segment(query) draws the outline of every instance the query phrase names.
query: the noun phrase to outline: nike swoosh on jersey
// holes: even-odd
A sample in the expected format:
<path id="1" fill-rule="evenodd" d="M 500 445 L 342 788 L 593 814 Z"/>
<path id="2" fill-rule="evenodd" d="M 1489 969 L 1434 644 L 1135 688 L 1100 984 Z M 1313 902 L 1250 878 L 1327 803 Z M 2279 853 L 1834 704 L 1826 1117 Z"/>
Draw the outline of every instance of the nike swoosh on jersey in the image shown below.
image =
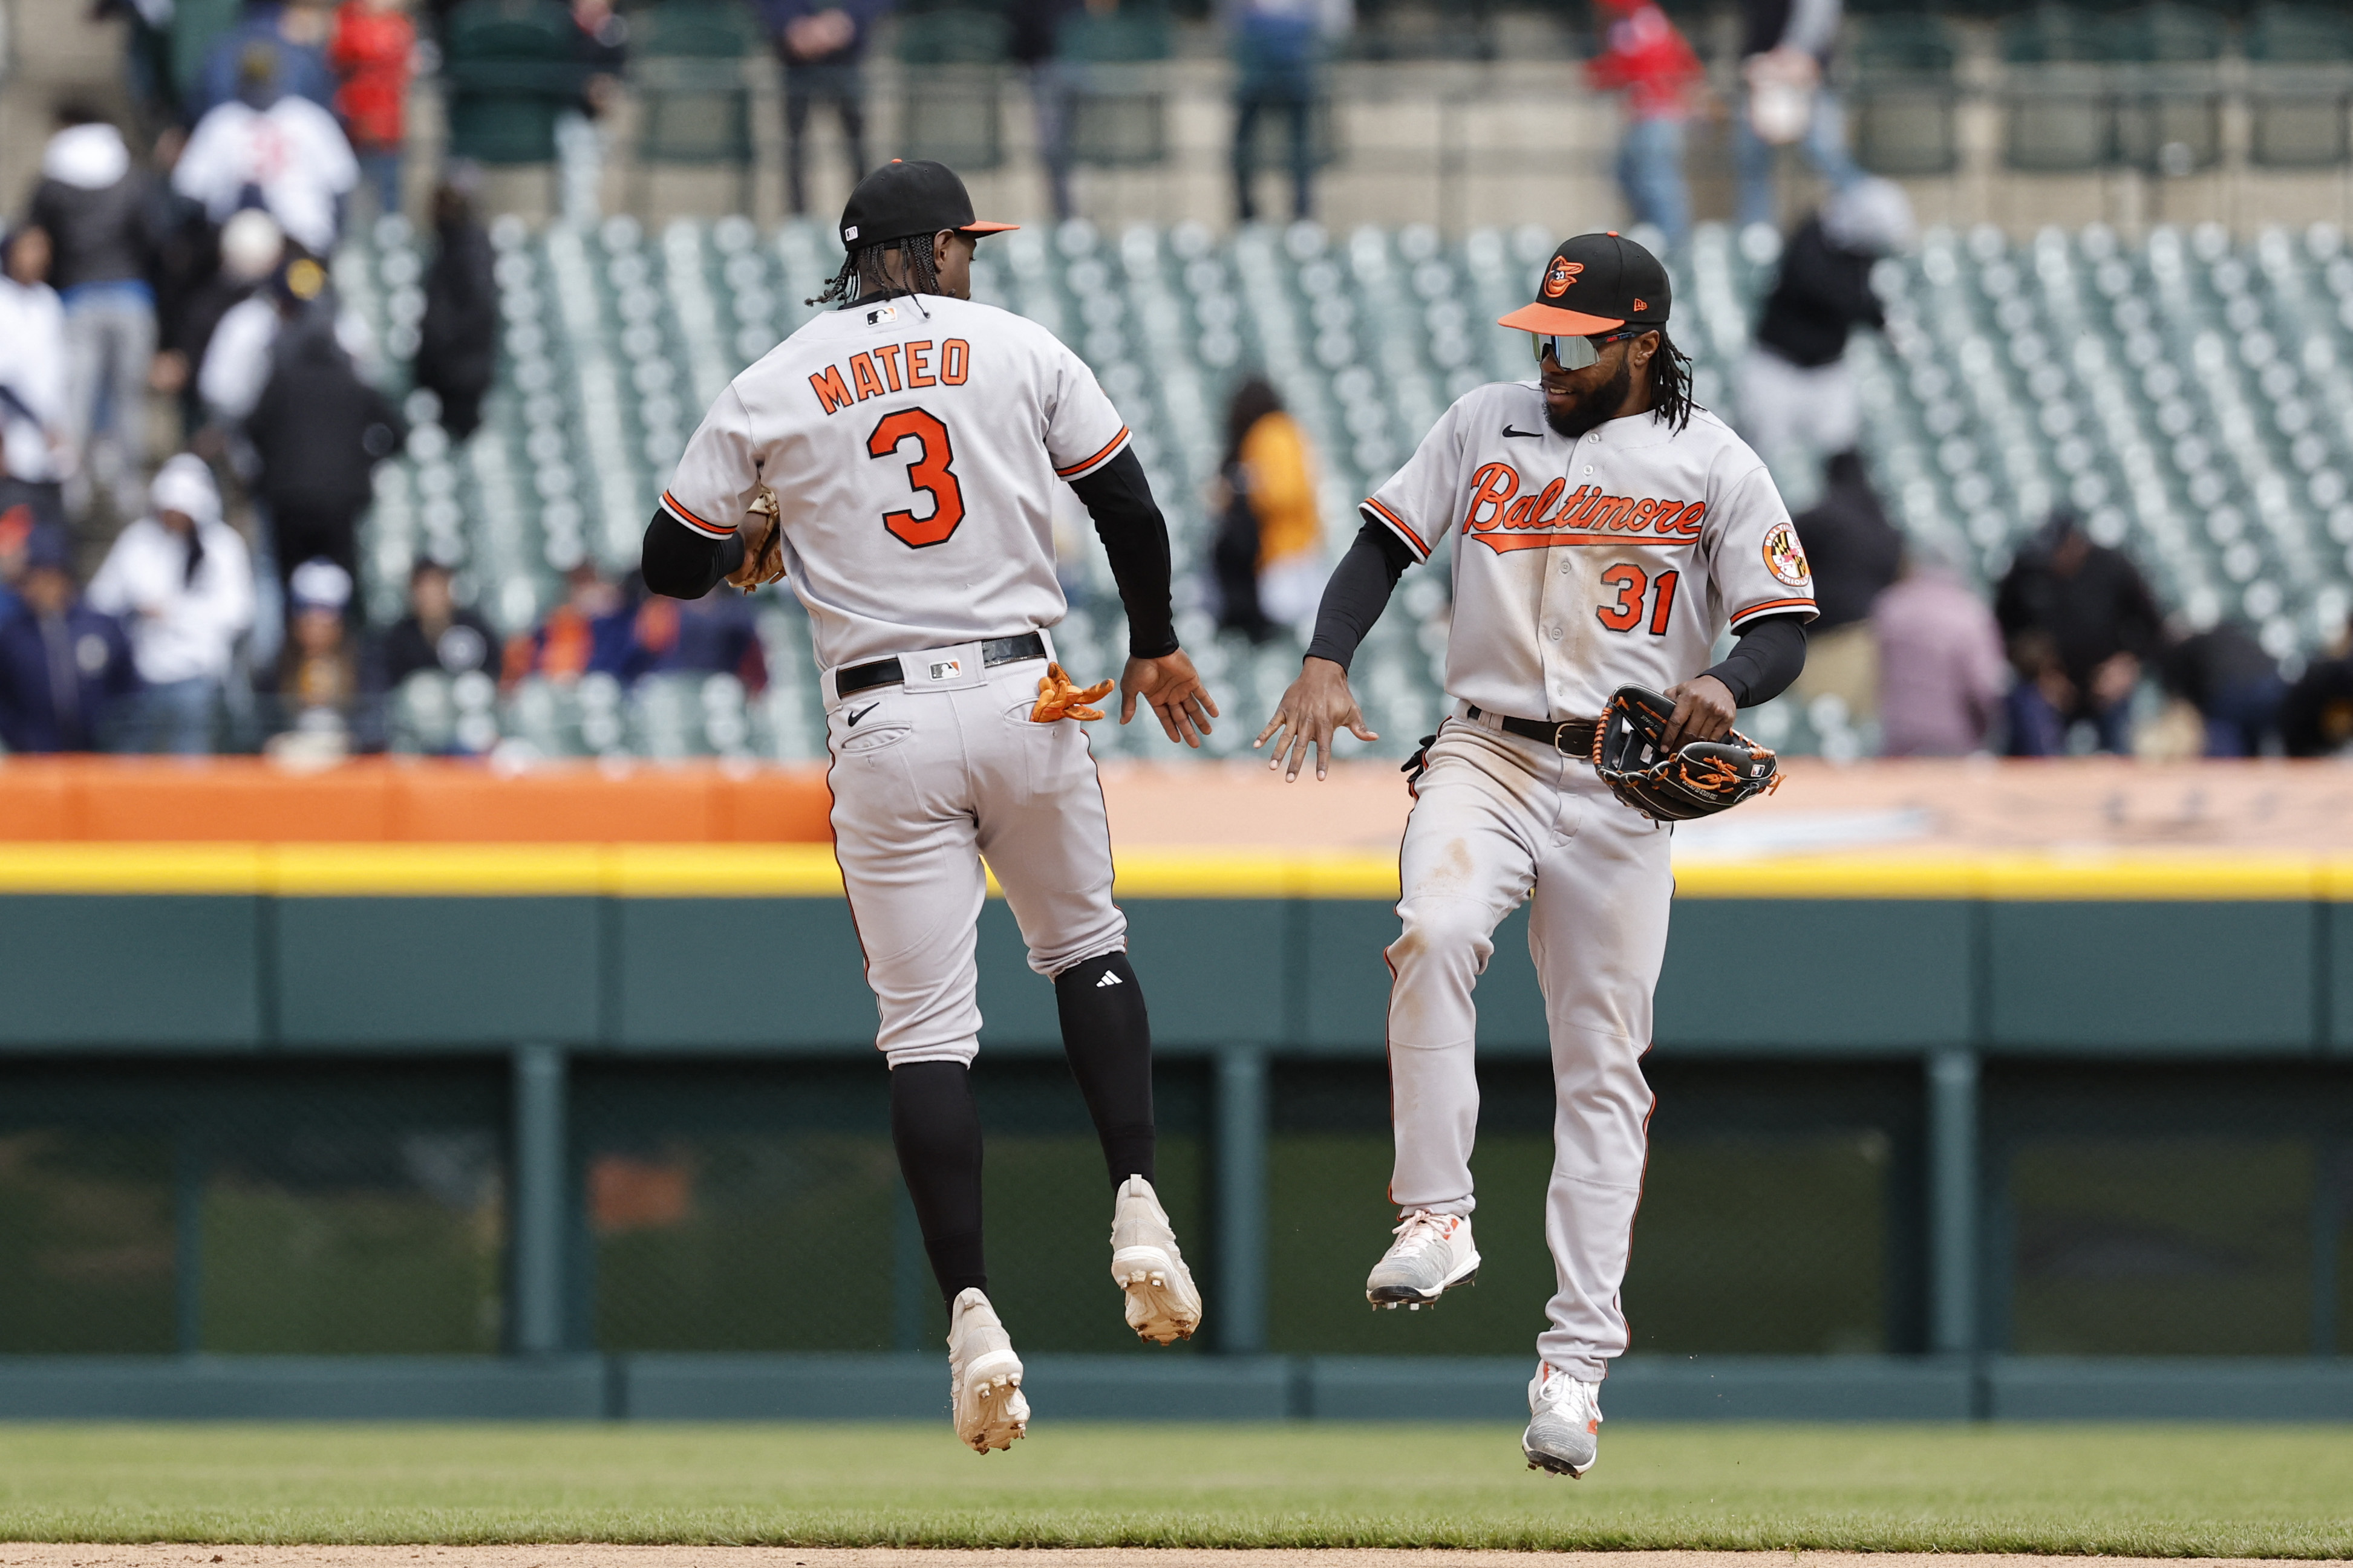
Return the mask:
<path id="1" fill-rule="evenodd" d="M 855 727 L 862 719 L 870 714 L 878 707 L 878 702 L 848 713 L 846 720 L 846 727 Z"/>
<path id="2" fill-rule="evenodd" d="M 1542 438 L 1543 432 L 1522 432 L 1507 423 L 1503 431 L 1503 435 L 1507 437 L 1532 438 Z"/>

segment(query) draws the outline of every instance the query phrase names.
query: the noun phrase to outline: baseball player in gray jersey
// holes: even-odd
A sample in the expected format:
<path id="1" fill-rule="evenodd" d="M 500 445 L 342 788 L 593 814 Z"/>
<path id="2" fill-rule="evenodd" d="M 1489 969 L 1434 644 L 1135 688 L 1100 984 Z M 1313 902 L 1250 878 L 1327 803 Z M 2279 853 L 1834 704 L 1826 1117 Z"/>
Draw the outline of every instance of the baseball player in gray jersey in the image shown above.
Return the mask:
<path id="1" fill-rule="evenodd" d="M 1621 683 L 1662 688 L 1674 703 L 1666 744 L 1725 737 L 1738 708 L 1778 695 L 1801 668 L 1813 592 L 1803 552 L 1763 464 L 1722 422 L 1689 403 L 1688 363 L 1668 338 L 1669 278 L 1648 251 L 1613 234 L 1587 234 L 1558 247 L 1530 304 L 1500 321 L 1534 335 L 1535 380 L 1474 389 L 1444 414 L 1404 468 L 1363 504 L 1364 529 L 1328 584 L 1303 671 L 1258 739 L 1294 779 L 1313 747 L 1322 776 L 1336 729 L 1374 740 L 1345 680 L 1349 659 L 1406 567 L 1449 549 L 1454 595 L 1445 676 L 1454 711 L 1424 747 L 1400 856 L 1402 933 L 1386 953 L 1394 978 L 1387 1027 L 1397 1157 L 1389 1195 L 1401 1222 L 1366 1285 L 1375 1304 L 1419 1306 L 1476 1275 L 1471 1158 L 1477 1118 L 1473 992 L 1503 917 L 1531 900 L 1529 943 L 1545 995 L 1557 1102 L 1546 1236 L 1557 1269 L 1522 1447 L 1531 1466 L 1578 1477 L 1598 1456 L 1599 1384 L 1629 1340 L 1619 1297 L 1643 1172 L 1651 1096 L 1641 1073 L 1672 893 L 1669 831 L 1618 801 L 1593 770 L 1595 719 Z M 1728 626 L 1739 637 L 1726 659 L 1704 668 L 1714 641 Z"/>
<path id="2" fill-rule="evenodd" d="M 644 539 L 644 577 L 654 591 L 687 598 L 786 576 L 809 615 L 828 716 L 835 847 L 880 1014 L 878 1042 L 891 1067 L 892 1137 L 950 1319 L 951 1393 L 957 1434 L 980 1453 L 1008 1447 L 1027 1426 L 1021 1363 L 987 1296 L 981 1225 L 981 1133 L 968 1076 L 977 1036 L 976 931 L 989 869 L 1002 885 L 1037 972 L 1053 981 L 1068 1058 L 1099 1132 L 1114 1192 L 1112 1267 L 1131 1329 L 1155 1343 L 1190 1337 L 1203 1304 L 1155 1194 L 1149 1025 L 1118 908 L 1102 786 L 1081 725 L 1112 683 L 1078 690 L 1052 661 L 1049 628 L 1064 616 L 1050 525 L 1050 491 L 1067 480 L 1097 523 L 1128 616 L 1131 654 L 1121 679 L 1121 722 L 1147 704 L 1169 737 L 1197 746 L 1217 710 L 1172 630 L 1169 540 L 1124 424 L 1083 362 L 1040 326 L 969 299 L 969 263 L 977 237 L 1013 226 L 978 222 L 961 180 L 937 163 L 892 163 L 860 182 L 841 217 L 845 266 L 816 302 L 837 302 L 731 383 L 691 440 Z"/>

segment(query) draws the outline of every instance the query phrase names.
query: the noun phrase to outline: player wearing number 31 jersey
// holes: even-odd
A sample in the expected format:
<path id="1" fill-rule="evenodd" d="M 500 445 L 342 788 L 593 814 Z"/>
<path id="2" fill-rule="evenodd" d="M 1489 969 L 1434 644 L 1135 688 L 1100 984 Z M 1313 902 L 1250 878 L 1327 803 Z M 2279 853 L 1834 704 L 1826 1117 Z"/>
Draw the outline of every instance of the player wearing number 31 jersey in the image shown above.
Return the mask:
<path id="1" fill-rule="evenodd" d="M 1082 361 L 1038 324 L 968 299 L 970 258 L 977 237 L 1012 226 L 976 222 L 962 181 L 937 163 L 892 163 L 860 182 L 840 221 L 846 264 L 817 302 L 839 301 L 734 379 L 692 437 L 645 537 L 644 576 L 654 590 L 686 597 L 786 575 L 809 615 L 827 708 L 836 850 L 880 1015 L 878 1043 L 890 1063 L 892 1137 L 948 1314 L 952 1402 L 958 1436 L 984 1454 L 1022 1436 L 1029 1413 L 1019 1361 L 987 1295 L 981 1237 L 981 1134 L 968 1074 L 977 1036 L 976 937 L 988 868 L 1002 885 L 1037 973 L 1052 979 L 1067 1055 L 1100 1135 L 1114 1192 L 1112 1267 L 1132 1330 L 1162 1344 L 1193 1333 L 1202 1305 L 1156 1194 L 1149 1026 L 1117 906 L 1103 797 L 1081 723 L 1112 684 L 1078 691 L 1052 662 L 1049 629 L 1064 616 L 1050 525 L 1051 493 L 1067 480 L 1097 522 L 1129 619 L 1122 721 L 1145 702 L 1169 736 L 1198 745 L 1216 711 L 1172 631 L 1169 541 L 1122 420 Z M 810 1289 L 825 1289 L 822 1247 L 812 1238 Z"/>
<path id="2" fill-rule="evenodd" d="M 1672 896 L 1669 832 L 1618 801 L 1595 772 L 1595 721 L 1620 685 L 1662 689 L 1676 702 L 1665 743 L 1721 739 L 1738 707 L 1774 697 L 1799 673 L 1813 597 L 1805 557 L 1764 465 L 1725 426 L 1688 402 L 1688 366 L 1667 336 L 1669 276 L 1650 253 L 1613 234 L 1585 234 L 1557 247 L 1529 305 L 1501 320 L 1535 336 L 1534 380 L 1474 389 L 1451 407 L 1404 468 L 1364 503 L 1365 528 L 1327 585 L 1309 657 L 1265 732 L 1294 777 L 1311 744 L 1326 754 L 1336 726 L 1371 740 L 1345 680 L 1348 660 L 1404 569 L 1448 550 L 1454 590 L 1445 673 L 1454 712 L 1425 744 L 1400 857 L 1402 932 L 1386 953 L 1394 978 L 1388 1018 L 1396 1159 L 1389 1195 L 1401 1222 L 1366 1288 L 1376 1305 L 1420 1307 L 1476 1274 L 1471 1157 L 1478 1110 L 1472 993 L 1504 915 L 1530 902 L 1529 942 L 1545 1000 L 1556 1088 L 1555 1152 L 1545 1229 L 1557 1269 L 1523 1447 L 1530 1465 L 1578 1476 L 1596 1459 L 1599 1384 L 1629 1341 L 1619 1296 L 1644 1166 L 1651 1097 L 1642 1075 Z M 1707 668 L 1713 643 L 1727 626 L 1741 636 L 1728 658 Z"/>

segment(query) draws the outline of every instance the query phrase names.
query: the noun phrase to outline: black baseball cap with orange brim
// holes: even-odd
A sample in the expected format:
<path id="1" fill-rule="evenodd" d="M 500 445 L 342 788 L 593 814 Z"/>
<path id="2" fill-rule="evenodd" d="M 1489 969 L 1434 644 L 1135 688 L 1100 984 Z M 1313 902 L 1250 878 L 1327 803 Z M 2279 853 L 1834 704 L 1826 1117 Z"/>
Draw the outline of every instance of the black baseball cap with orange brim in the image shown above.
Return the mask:
<path id="1" fill-rule="evenodd" d="M 1016 229 L 1018 225 L 976 219 L 971 198 L 962 180 L 948 167 L 934 161 L 892 161 L 861 178 L 844 207 L 839 232 L 845 249 L 857 249 L 948 229 L 974 237 Z"/>
<path id="2" fill-rule="evenodd" d="M 1672 289 L 1665 267 L 1644 247 L 1612 231 L 1575 236 L 1558 246 L 1544 269 L 1535 300 L 1498 319 L 1498 325 L 1546 336 L 1591 337 L 1628 328 L 1664 327 L 1668 320 Z"/>

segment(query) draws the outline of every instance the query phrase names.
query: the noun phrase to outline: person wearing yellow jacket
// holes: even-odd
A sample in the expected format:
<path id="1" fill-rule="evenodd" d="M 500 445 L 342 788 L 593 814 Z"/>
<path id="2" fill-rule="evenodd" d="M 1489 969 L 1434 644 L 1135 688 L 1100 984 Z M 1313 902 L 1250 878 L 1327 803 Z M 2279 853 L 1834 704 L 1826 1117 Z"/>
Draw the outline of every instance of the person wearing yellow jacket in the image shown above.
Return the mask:
<path id="1" fill-rule="evenodd" d="M 1229 407 L 1227 454 L 1220 472 L 1220 525 L 1213 552 L 1213 568 L 1221 595 L 1220 629 L 1240 630 L 1258 643 L 1313 617 L 1326 574 L 1312 452 L 1298 425 L 1283 409 L 1275 390 L 1262 378 L 1251 377 L 1237 388 Z"/>

